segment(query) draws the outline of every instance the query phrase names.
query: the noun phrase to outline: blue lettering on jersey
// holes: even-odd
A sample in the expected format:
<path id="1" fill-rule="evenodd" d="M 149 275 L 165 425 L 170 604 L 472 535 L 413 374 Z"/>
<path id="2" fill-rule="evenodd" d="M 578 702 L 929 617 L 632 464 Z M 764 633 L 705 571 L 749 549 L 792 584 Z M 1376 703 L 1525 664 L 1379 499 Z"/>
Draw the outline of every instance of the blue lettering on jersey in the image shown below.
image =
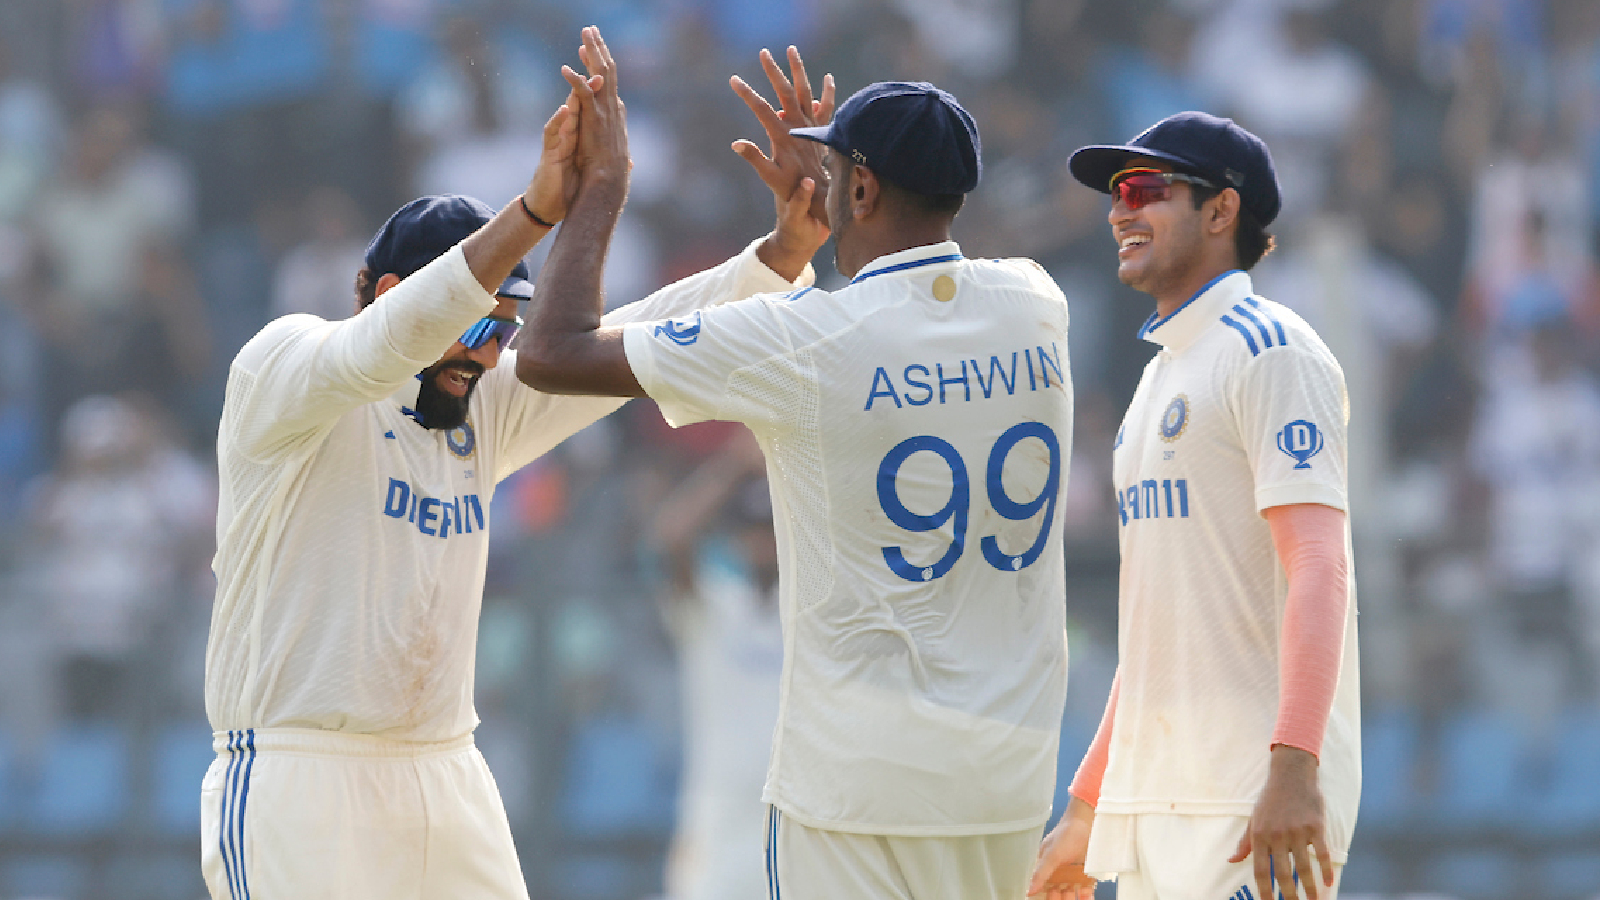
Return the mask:
<path id="1" fill-rule="evenodd" d="M 1145 479 L 1116 492 L 1120 522 L 1124 527 L 1132 521 L 1167 518 L 1189 518 L 1187 479 Z"/>
<path id="2" fill-rule="evenodd" d="M 864 410 L 871 411 L 878 400 L 892 400 L 897 409 L 905 405 L 922 406 L 932 403 L 937 392 L 938 403 L 970 402 L 976 399 L 992 399 L 999 395 L 997 388 L 1004 387 L 1004 396 L 1013 396 L 1020 387 L 1018 367 L 1019 358 L 1027 370 L 1028 390 L 1035 391 L 1066 385 L 1066 369 L 1060 348 L 1053 341 L 1049 349 L 1039 346 L 1010 352 L 1008 366 L 1004 354 L 992 354 L 986 363 L 977 359 L 962 359 L 950 363 L 912 364 L 905 367 L 900 378 L 905 387 L 899 387 L 894 376 L 883 366 L 875 367 Z M 953 390 L 954 385 L 963 387 L 960 393 Z M 978 388 L 977 397 L 973 389 L 974 382 Z M 1039 362 L 1035 367 L 1035 353 Z"/>
<path id="3" fill-rule="evenodd" d="M 926 405 L 932 401 L 934 391 L 929 383 L 912 378 L 912 371 L 918 372 L 923 379 L 929 377 L 930 373 L 927 367 L 919 364 L 914 364 L 906 367 L 903 378 L 908 386 L 906 397 L 906 403 L 916 406 Z M 920 399 L 912 398 L 909 388 L 917 388 L 924 392 Z"/>
<path id="4" fill-rule="evenodd" d="M 1297 461 L 1293 469 L 1308 469 L 1312 467 L 1308 461 L 1322 450 L 1325 442 L 1324 437 L 1315 424 L 1307 420 L 1296 420 L 1287 424 L 1277 436 L 1277 445 L 1279 450 Z"/>
<path id="5" fill-rule="evenodd" d="M 699 336 L 702 325 L 700 311 L 695 311 L 691 315 L 662 322 L 656 326 L 653 333 L 659 337 L 664 337 L 681 346 L 688 346 L 696 342 Z"/>
<path id="6" fill-rule="evenodd" d="M 880 397 L 890 397 L 898 409 L 902 407 L 901 399 L 896 391 L 892 380 L 882 366 L 876 368 L 868 399 L 864 410 L 871 411 L 874 400 Z M 881 390 L 879 384 L 884 386 Z"/>
<path id="7" fill-rule="evenodd" d="M 390 477 L 383 510 L 384 515 L 397 519 L 403 519 L 415 525 L 422 534 L 443 539 L 455 534 L 469 534 L 485 529 L 485 519 L 483 507 L 478 495 L 470 494 L 447 500 L 420 496 L 407 482 Z"/>
<path id="8" fill-rule="evenodd" d="M 946 394 L 945 389 L 947 385 L 961 384 L 964 389 L 964 400 L 971 401 L 971 389 L 967 377 L 967 363 L 963 359 L 960 363 L 960 378 L 945 378 L 943 363 L 936 364 L 938 374 L 939 394 L 939 402 L 943 405 L 946 401 Z"/>

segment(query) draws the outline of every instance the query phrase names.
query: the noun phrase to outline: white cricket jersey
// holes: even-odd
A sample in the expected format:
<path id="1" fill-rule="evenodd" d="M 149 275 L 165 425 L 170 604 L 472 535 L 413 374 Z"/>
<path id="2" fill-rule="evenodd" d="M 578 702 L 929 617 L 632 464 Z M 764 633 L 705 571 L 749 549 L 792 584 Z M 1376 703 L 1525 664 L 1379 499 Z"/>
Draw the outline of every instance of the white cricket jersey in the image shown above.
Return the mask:
<path id="1" fill-rule="evenodd" d="M 1279 699 L 1279 646 L 1287 584 L 1262 510 L 1279 505 L 1313 503 L 1346 510 L 1346 398 L 1341 368 L 1318 336 L 1298 315 L 1279 304 L 1252 295 L 1250 276 L 1238 270 L 1223 274 L 1170 316 L 1147 321 L 1140 336 L 1163 347 L 1147 366 L 1117 436 L 1113 456 L 1121 555 L 1119 622 L 1120 692 L 1091 846 L 1089 872 L 1124 870 L 1133 813 L 1250 816 L 1266 779 Z M 1341 863 L 1352 835 L 1359 792 L 1359 696 L 1354 583 L 1352 572 L 1340 678 L 1319 762 L 1332 848 Z"/>
<path id="2" fill-rule="evenodd" d="M 422 372 L 497 302 L 476 282 L 458 246 L 396 286 L 360 314 L 336 323 L 301 314 L 274 320 L 242 348 L 231 367 L 218 441 L 220 491 L 214 571 L 219 579 L 207 654 L 206 697 L 208 717 L 215 730 L 290 727 L 354 732 L 415 741 L 445 741 L 468 733 L 478 724 L 472 701 L 476 634 L 487 553 L 490 500 L 496 484 L 570 435 L 621 405 L 621 398 L 563 397 L 539 393 L 519 383 L 511 350 L 482 377 L 470 402 L 466 426 L 448 431 L 423 429 L 411 416 Z M 700 306 L 793 286 L 759 262 L 754 244 L 728 262 L 606 316 L 608 324 L 680 314 Z"/>
<path id="3" fill-rule="evenodd" d="M 780 708 L 764 798 L 797 822 L 817 828 L 885 834 L 971 834 L 1024 830 L 1048 818 L 1066 674 L 1061 523 L 1072 427 L 1065 299 L 1043 269 L 1030 260 L 968 260 L 948 241 L 881 257 L 836 293 L 810 289 L 754 298 L 672 321 L 629 325 L 625 348 L 637 379 L 675 427 L 711 418 L 743 422 L 754 431 L 767 457 L 781 560 L 780 606 L 785 642 Z"/>

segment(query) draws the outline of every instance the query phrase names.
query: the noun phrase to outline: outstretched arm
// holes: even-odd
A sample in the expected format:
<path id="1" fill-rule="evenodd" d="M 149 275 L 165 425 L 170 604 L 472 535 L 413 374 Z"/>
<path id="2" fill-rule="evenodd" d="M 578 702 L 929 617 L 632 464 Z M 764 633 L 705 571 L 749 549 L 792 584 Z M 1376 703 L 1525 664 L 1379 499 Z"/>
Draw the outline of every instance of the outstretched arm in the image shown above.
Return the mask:
<path id="1" fill-rule="evenodd" d="M 609 243 L 626 196 L 628 168 L 625 110 L 616 93 L 616 64 L 597 29 L 585 28 L 581 56 L 589 78 L 564 68 L 563 73 L 572 87 L 579 123 L 574 165 L 579 175 L 577 193 L 563 229 L 541 271 L 525 330 L 518 336 L 517 376 L 527 385 L 548 393 L 640 396 L 644 393 L 628 362 L 620 328 L 603 326 L 602 272 Z M 790 50 L 792 81 L 766 53 L 762 61 L 784 108 L 780 113 L 736 77 L 735 89 L 756 114 L 773 143 L 771 157 L 746 141 L 734 146 L 775 193 L 778 225 L 756 250 L 761 261 L 787 281 L 799 278 L 827 236 L 826 224 L 816 217 L 818 186 L 825 177 L 815 145 L 788 136 L 788 129 L 827 120 L 833 111 L 832 78 L 827 79 L 821 99 L 814 99 L 797 51 Z"/>
<path id="2" fill-rule="evenodd" d="M 549 232 L 550 228 L 535 221 L 535 217 L 552 226 L 565 218 L 570 199 L 576 188 L 576 173 L 572 167 L 577 138 L 577 118 L 574 99 L 570 97 L 554 113 L 544 127 L 540 161 L 527 189 L 463 242 L 462 249 L 470 271 L 487 292 L 494 293 L 519 261 Z"/>

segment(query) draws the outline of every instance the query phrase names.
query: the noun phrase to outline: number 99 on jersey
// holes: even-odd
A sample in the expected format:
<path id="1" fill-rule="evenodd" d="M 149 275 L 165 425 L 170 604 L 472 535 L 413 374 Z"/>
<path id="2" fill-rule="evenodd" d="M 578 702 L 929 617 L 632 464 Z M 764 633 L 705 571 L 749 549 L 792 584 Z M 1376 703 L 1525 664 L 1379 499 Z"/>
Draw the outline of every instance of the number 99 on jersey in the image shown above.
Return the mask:
<path id="1" fill-rule="evenodd" d="M 932 532 L 952 523 L 953 540 L 942 556 L 927 566 L 911 565 L 900 546 L 881 547 L 886 564 L 898 576 L 911 582 L 931 581 L 949 573 L 966 549 L 972 503 L 970 478 L 966 462 L 953 444 L 932 435 L 917 435 L 899 443 L 887 453 L 878 468 L 876 480 L 879 503 L 891 523 L 912 533 Z M 979 542 L 986 563 L 1001 571 L 1020 571 L 1036 562 L 1046 546 L 1059 494 L 1062 462 L 1059 442 L 1054 432 L 1042 422 L 1022 422 L 1004 431 L 991 446 L 984 469 L 984 488 L 989 508 L 1005 519 L 1024 522 L 1044 510 L 1038 534 L 1030 547 L 1018 556 L 1002 552 L 997 536 L 987 534 Z M 908 509 L 899 493 L 899 474 L 904 463 L 918 452 L 936 453 L 949 468 L 951 481 L 949 497 L 944 506 L 931 514 L 921 515 Z M 1041 442 L 1047 451 L 1047 477 L 1037 496 L 1019 502 L 1008 494 L 1002 479 L 1007 463 L 1022 442 L 1031 438 Z"/>

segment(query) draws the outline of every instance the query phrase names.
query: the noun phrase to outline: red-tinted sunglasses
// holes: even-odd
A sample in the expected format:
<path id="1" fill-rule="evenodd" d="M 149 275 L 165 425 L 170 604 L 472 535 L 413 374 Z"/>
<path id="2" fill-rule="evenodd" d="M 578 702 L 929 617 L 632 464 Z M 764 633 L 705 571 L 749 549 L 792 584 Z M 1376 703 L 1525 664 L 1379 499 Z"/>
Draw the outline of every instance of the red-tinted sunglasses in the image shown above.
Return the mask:
<path id="1" fill-rule="evenodd" d="M 1214 183 L 1200 177 L 1164 171 L 1147 167 L 1131 167 L 1114 174 L 1109 182 L 1110 192 L 1115 200 L 1120 200 L 1130 210 L 1136 210 L 1152 203 L 1163 201 L 1170 197 L 1172 182 L 1182 182 L 1212 188 L 1216 187 Z"/>
<path id="2" fill-rule="evenodd" d="M 518 317 L 508 319 L 492 316 L 486 316 L 479 320 L 462 335 L 459 342 L 467 349 L 474 350 L 480 347 L 492 339 L 498 340 L 500 349 L 505 349 L 521 328 L 523 321 Z"/>

